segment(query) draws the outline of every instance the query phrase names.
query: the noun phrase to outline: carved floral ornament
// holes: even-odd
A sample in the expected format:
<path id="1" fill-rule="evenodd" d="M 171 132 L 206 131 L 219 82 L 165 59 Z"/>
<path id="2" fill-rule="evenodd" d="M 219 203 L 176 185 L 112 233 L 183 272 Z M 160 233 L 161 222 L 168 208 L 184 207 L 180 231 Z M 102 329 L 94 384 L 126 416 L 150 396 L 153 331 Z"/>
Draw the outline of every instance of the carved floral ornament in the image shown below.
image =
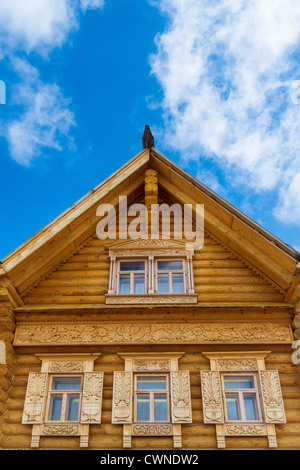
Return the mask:
<path id="1" fill-rule="evenodd" d="M 181 424 L 192 422 L 190 383 L 189 372 L 178 370 L 178 359 L 184 355 L 184 353 L 129 353 L 120 355 L 125 361 L 125 371 L 114 371 L 113 399 L 112 418 L 112 424 L 123 424 L 123 447 L 131 447 L 131 436 L 146 435 L 157 436 L 168 435 L 173 436 L 173 443 L 174 447 L 181 447 Z M 171 406 L 171 422 L 162 424 L 150 423 L 148 424 L 135 422 L 133 414 L 133 386 L 134 373 L 142 373 L 141 372 L 156 373 L 168 373 L 170 384 Z"/>
<path id="2" fill-rule="evenodd" d="M 33 424 L 31 447 L 39 447 L 40 436 L 80 436 L 80 447 L 87 447 L 89 436 L 89 424 L 99 424 L 101 420 L 103 381 L 103 372 L 94 372 L 94 361 L 101 355 L 97 354 L 66 354 L 62 355 L 56 354 L 50 355 L 42 354 L 37 356 L 42 361 L 41 372 L 29 374 L 23 414 L 22 424 Z M 49 396 L 49 388 L 50 378 L 53 374 L 56 376 L 60 374 L 71 376 L 76 375 L 82 377 L 83 381 L 81 396 L 81 410 L 78 423 L 56 422 L 49 421 L 47 415 Z"/>
<path id="3" fill-rule="evenodd" d="M 210 359 L 211 370 L 205 370 L 201 371 L 201 381 L 204 421 L 206 424 L 216 424 L 217 441 L 218 447 L 225 447 L 225 437 L 234 435 L 243 436 L 268 436 L 269 447 L 277 447 L 275 423 L 286 423 L 285 414 L 280 383 L 278 371 L 265 369 L 265 358 L 270 352 L 239 352 L 202 353 L 203 355 Z M 259 385 L 259 395 L 261 395 L 262 419 L 256 423 L 250 422 L 226 422 L 225 403 L 225 391 L 222 385 L 222 375 L 227 373 L 239 376 L 245 374 L 256 374 Z"/>

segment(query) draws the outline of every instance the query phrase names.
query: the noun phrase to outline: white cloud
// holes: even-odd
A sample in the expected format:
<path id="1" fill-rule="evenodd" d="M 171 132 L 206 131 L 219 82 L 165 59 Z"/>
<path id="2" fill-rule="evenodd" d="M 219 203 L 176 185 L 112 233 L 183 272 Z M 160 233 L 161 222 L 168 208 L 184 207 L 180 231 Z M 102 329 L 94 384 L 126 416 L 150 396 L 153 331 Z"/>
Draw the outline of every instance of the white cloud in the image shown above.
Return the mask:
<path id="1" fill-rule="evenodd" d="M 48 84 L 41 81 L 37 69 L 31 66 L 24 60 L 16 59 L 15 66 L 22 78 L 22 82 L 15 88 L 13 99 L 15 104 L 25 106 L 26 110 L 18 119 L 10 121 L 7 126 L 7 137 L 12 158 L 21 165 L 28 166 L 44 152 L 46 148 L 53 148 L 58 150 L 62 150 L 62 142 L 67 141 L 68 145 L 72 145 L 72 140 L 70 137 L 70 131 L 75 124 L 73 113 L 69 109 L 69 101 L 65 98 L 56 84 Z"/>
<path id="2" fill-rule="evenodd" d="M 295 200 L 300 200 L 300 132 L 299 77 L 295 73 L 291 54 L 300 43 L 300 4 L 298 0 L 213 0 L 163 0 L 155 3 L 169 17 L 170 22 L 164 33 L 156 37 L 158 52 L 151 57 L 152 70 L 162 87 L 164 93 L 163 108 L 168 124 L 166 140 L 181 152 L 184 161 L 202 159 L 206 157 L 213 158 L 231 175 L 236 184 L 245 184 L 257 192 L 275 190 L 279 196 L 274 214 L 282 220 L 300 224 L 300 203 L 295 210 Z"/>
<path id="3" fill-rule="evenodd" d="M 71 143 L 70 132 L 75 123 L 74 116 L 69 109 L 70 101 L 64 97 L 62 91 L 55 82 L 49 83 L 42 79 L 38 70 L 30 64 L 31 52 L 38 53 L 43 60 L 50 60 L 50 53 L 57 47 L 62 47 L 69 37 L 71 32 L 75 31 L 79 26 L 79 14 L 90 9 L 103 8 L 104 0 L 0 0 L 0 58 L 5 56 L 10 60 L 11 66 L 16 74 L 16 84 L 9 87 L 12 100 L 9 104 L 18 104 L 24 110 L 18 114 L 18 118 L 0 124 L 1 135 L 7 138 L 12 158 L 21 165 L 28 166 L 42 154 L 46 148 L 53 148 L 61 151 L 66 140 Z M 23 58 L 25 52 L 28 58 L 20 60 L 20 53 Z"/>

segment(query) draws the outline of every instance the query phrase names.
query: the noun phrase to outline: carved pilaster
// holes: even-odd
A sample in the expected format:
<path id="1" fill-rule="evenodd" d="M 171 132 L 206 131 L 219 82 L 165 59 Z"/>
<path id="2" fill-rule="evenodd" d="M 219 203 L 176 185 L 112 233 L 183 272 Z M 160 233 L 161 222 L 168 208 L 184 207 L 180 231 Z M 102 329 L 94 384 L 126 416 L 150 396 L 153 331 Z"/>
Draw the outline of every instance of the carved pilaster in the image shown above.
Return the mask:
<path id="1" fill-rule="evenodd" d="M 216 423 L 216 424 L 224 422 L 224 414 L 222 396 L 221 386 L 220 379 L 220 373 L 217 371 L 201 371 L 202 396 L 203 404 L 204 422 L 207 423 Z"/>
<path id="2" fill-rule="evenodd" d="M 260 377 L 261 386 L 263 402 L 264 405 L 266 422 L 269 423 L 284 423 L 286 422 L 283 402 L 281 388 L 278 371 L 266 370 L 259 371 Z"/>
<path id="3" fill-rule="evenodd" d="M 112 423 L 119 424 L 131 424 L 132 420 L 132 372 L 122 371 L 114 371 L 113 399 Z"/>
<path id="4" fill-rule="evenodd" d="M 189 371 L 171 371 L 171 389 L 172 411 L 172 422 L 180 424 L 181 423 L 191 423 L 192 421 L 191 401 L 190 384 Z"/>

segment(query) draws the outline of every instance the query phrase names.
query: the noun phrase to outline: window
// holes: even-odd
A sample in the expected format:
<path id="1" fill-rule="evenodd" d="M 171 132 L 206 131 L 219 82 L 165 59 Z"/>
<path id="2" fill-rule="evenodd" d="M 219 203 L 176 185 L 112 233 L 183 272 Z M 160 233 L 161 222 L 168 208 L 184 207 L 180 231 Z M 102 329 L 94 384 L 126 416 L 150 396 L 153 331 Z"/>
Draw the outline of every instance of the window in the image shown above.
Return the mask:
<path id="1" fill-rule="evenodd" d="M 257 379 L 256 375 L 223 375 L 223 381 L 224 399 L 226 414 L 226 421 L 261 421 L 261 416 L 259 402 Z"/>
<path id="2" fill-rule="evenodd" d="M 167 375 L 136 375 L 135 378 L 135 422 L 157 423 L 164 422 L 169 422 L 170 417 L 169 408 L 169 381 Z"/>
<path id="3" fill-rule="evenodd" d="M 106 299 L 106 304 L 142 304 L 146 303 L 191 304 L 197 303 L 198 297 L 194 292 L 193 261 L 194 250 L 181 241 L 148 239 L 146 240 L 133 240 L 120 243 L 109 248 L 110 266 L 109 284 Z"/>
<path id="4" fill-rule="evenodd" d="M 184 267 L 184 260 L 157 260 L 156 263 L 157 291 L 159 293 L 183 293 L 186 291 L 185 286 L 184 276 L 185 272 Z"/>
<path id="5" fill-rule="evenodd" d="M 79 419 L 82 385 L 82 378 L 79 376 L 75 377 L 50 377 L 51 381 L 49 395 L 49 403 L 48 420 L 58 422 L 73 421 L 77 422 Z"/>
<path id="6" fill-rule="evenodd" d="M 118 286 L 118 292 L 121 294 L 144 294 L 146 285 L 146 261 L 119 261 L 119 271 L 118 275 L 119 279 Z"/>

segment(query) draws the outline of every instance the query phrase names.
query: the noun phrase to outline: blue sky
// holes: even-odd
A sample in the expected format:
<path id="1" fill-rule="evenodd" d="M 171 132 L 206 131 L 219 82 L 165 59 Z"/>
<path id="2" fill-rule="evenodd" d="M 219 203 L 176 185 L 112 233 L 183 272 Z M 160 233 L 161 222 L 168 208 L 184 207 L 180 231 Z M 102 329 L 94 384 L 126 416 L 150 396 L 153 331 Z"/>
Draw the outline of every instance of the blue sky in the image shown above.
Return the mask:
<path id="1" fill-rule="evenodd" d="M 0 79 L 6 83 L 6 104 L 0 106 L 1 210 L 0 259 L 66 209 L 141 150 L 144 125 L 149 124 L 155 137 L 156 147 L 174 161 L 285 242 L 300 250 L 300 48 L 300 6 L 296 0 L 252 0 L 199 1 L 195 0 L 130 0 L 26 0 L 0 0 Z"/>

